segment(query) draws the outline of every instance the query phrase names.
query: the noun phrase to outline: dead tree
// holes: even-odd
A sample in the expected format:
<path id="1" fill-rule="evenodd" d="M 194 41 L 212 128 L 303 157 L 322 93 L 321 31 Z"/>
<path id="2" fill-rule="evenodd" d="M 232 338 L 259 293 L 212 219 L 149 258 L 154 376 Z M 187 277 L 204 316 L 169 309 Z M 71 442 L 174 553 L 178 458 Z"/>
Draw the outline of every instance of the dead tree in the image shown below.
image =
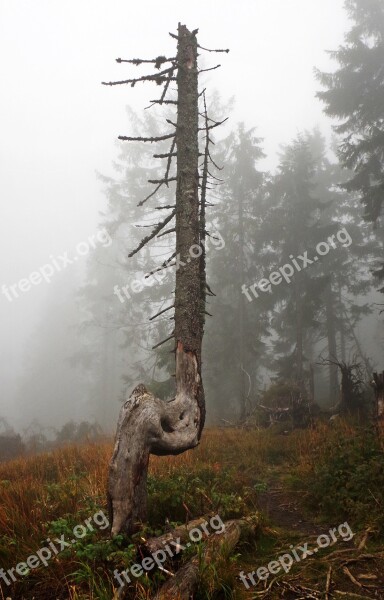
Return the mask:
<path id="1" fill-rule="evenodd" d="M 162 343 L 174 338 L 176 363 L 176 395 L 171 401 L 165 402 L 155 397 L 140 383 L 122 407 L 118 421 L 114 452 L 109 466 L 108 499 L 112 534 L 131 533 L 146 519 L 147 492 L 146 486 L 149 455 L 175 455 L 198 446 L 205 419 L 205 403 L 201 372 L 201 352 L 204 324 L 206 284 L 205 279 L 205 202 L 208 178 L 210 130 L 221 123 L 209 119 L 205 110 L 203 127 L 199 128 L 198 49 L 206 50 L 197 44 L 197 30 L 190 32 L 185 25 L 179 24 L 177 35 L 170 34 L 177 42 L 177 54 L 175 58 L 158 57 L 153 60 L 129 59 L 116 59 L 121 63 L 126 62 L 136 65 L 152 63 L 159 72 L 132 79 L 108 83 L 104 85 L 129 84 L 133 86 L 139 82 L 154 82 L 163 87 L 162 96 L 151 104 L 171 104 L 177 107 L 177 122 L 167 121 L 174 130 L 161 136 L 149 138 L 119 136 L 120 140 L 150 142 L 172 140 L 169 153 L 154 156 L 166 159 L 166 169 L 163 179 L 152 181 L 157 187 L 141 204 L 153 197 L 162 186 L 176 182 L 176 205 L 130 255 L 135 254 L 156 236 L 176 231 L 176 247 L 170 258 L 160 268 L 176 265 L 175 302 L 168 307 L 175 309 L 173 333 Z M 202 174 L 199 175 L 199 130 L 205 131 L 206 141 Z M 175 81 L 177 86 L 177 100 L 168 99 L 167 94 L 170 84 Z M 174 157 L 177 163 L 175 176 L 170 175 Z M 170 223 L 175 218 L 174 228 Z"/>
<path id="2" fill-rule="evenodd" d="M 361 368 L 361 363 L 356 361 L 349 364 L 345 362 L 341 362 L 334 358 L 326 359 L 322 359 L 318 364 L 323 366 L 332 364 L 340 370 L 341 375 L 340 398 L 338 405 L 335 408 L 339 414 L 346 416 L 362 415 L 366 409 L 364 402 L 363 387 L 364 381 Z"/>
<path id="3" fill-rule="evenodd" d="M 375 416 L 377 423 L 377 427 L 380 434 L 383 434 L 384 430 L 384 372 L 380 373 L 374 372 L 373 377 L 372 385 L 374 389 L 375 397 Z"/>

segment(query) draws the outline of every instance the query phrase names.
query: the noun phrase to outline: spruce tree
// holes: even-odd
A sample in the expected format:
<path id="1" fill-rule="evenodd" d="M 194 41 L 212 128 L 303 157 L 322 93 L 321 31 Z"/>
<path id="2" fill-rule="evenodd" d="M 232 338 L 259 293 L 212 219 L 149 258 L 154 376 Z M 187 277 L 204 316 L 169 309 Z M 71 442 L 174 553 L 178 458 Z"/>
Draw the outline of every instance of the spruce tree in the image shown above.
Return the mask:
<path id="1" fill-rule="evenodd" d="M 381 215 L 384 196 L 384 3 L 380 0 L 346 0 L 345 7 L 352 22 L 352 26 L 345 38 L 345 43 L 336 50 L 331 52 L 331 57 L 338 62 L 338 69 L 332 73 L 323 73 L 317 70 L 317 75 L 325 90 L 318 93 L 318 97 L 325 103 L 325 113 L 341 121 L 334 129 L 341 137 L 339 148 L 339 156 L 342 164 L 353 172 L 351 178 L 344 185 L 345 189 L 352 192 L 358 192 L 366 210 L 366 218 L 375 222 Z"/>
<path id="2" fill-rule="evenodd" d="M 234 413 L 243 420 L 249 412 L 254 397 L 265 347 L 264 338 L 268 332 L 265 306 L 262 301 L 250 303 L 243 292 L 243 284 L 249 284 L 257 278 L 260 268 L 258 247 L 259 231 L 262 226 L 263 204 L 263 193 L 266 175 L 258 169 L 258 163 L 263 156 L 260 139 L 255 136 L 253 129 L 246 131 L 241 123 L 222 143 L 223 151 L 219 162 L 225 163 L 225 182 L 217 188 L 216 205 L 212 210 L 215 224 L 225 243 L 223 248 L 210 250 L 208 254 L 208 275 L 211 288 L 216 295 L 209 298 L 208 310 L 214 317 L 207 319 L 207 333 L 205 345 L 207 360 L 206 376 L 207 386 L 218 413 L 232 420 Z"/>

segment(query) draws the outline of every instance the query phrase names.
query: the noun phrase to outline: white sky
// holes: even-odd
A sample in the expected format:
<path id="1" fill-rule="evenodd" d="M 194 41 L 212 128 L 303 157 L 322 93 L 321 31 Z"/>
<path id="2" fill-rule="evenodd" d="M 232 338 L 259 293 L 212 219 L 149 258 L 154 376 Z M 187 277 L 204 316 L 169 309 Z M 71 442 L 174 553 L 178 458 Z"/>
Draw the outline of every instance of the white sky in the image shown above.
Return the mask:
<path id="1" fill-rule="evenodd" d="M 191 28 L 199 27 L 199 43 L 209 47 L 230 47 L 230 55 L 208 55 L 206 59 L 213 65 L 218 59 L 224 66 L 210 75 L 212 88 L 217 88 L 224 99 L 236 95 L 236 106 L 231 123 L 244 119 L 247 125 L 257 127 L 269 156 L 273 156 L 281 143 L 287 143 L 300 130 L 328 122 L 322 114 L 321 104 L 314 97 L 318 85 L 313 76 L 313 66 L 328 67 L 329 61 L 324 51 L 338 46 L 346 29 L 346 19 L 341 0 L 222 0 L 218 2 L 196 0 L 192 2 L 160 1 L 133 2 L 129 0 L 0 0 L 0 57 L 2 88 L 0 99 L 0 160 L 3 214 L 0 226 L 1 240 L 7 239 L 8 261 L 6 275 L 8 281 L 28 273 L 53 253 L 68 249 L 94 230 L 102 197 L 95 171 L 110 172 L 110 162 L 117 156 L 114 141 L 119 134 L 129 134 L 130 128 L 123 108 L 129 103 L 140 111 L 158 90 L 154 84 L 108 88 L 100 85 L 100 81 L 126 78 L 135 68 L 114 63 L 116 57 L 154 57 L 160 54 L 174 55 L 175 42 L 167 33 L 176 30 L 178 21 L 184 22 Z M 26 246 L 34 250 L 26 253 Z"/>
<path id="2" fill-rule="evenodd" d="M 174 0 L 133 2 L 128 0 L 0 0 L 0 68 L 2 87 L 0 98 L 0 164 L 2 217 L 0 221 L 0 284 L 11 284 L 28 275 L 49 260 L 49 256 L 69 251 L 95 231 L 99 211 L 103 204 L 100 182 L 95 178 L 95 170 L 109 174 L 116 154 L 115 140 L 118 135 L 131 133 L 125 110 L 128 103 L 140 112 L 159 91 L 154 84 L 111 87 L 100 86 L 100 82 L 126 78 L 138 72 L 133 66 L 115 64 L 115 58 L 174 56 L 176 42 L 167 34 L 181 21 L 191 29 L 199 28 L 198 43 L 208 47 L 230 48 L 230 55 L 206 55 L 205 66 L 222 63 L 222 68 L 210 74 L 209 89 L 217 89 L 225 101 L 235 94 L 236 104 L 230 122 L 244 121 L 248 127 L 256 126 L 258 135 L 265 138 L 264 147 L 268 155 L 267 165 L 274 166 L 279 145 L 288 142 L 301 130 L 319 125 L 329 134 L 330 125 L 314 95 L 319 87 L 313 75 L 313 66 L 328 69 L 331 65 L 324 50 L 334 49 L 341 43 L 348 26 L 342 0 L 233 0 L 183 2 Z M 3 342 L 17 357 L 22 342 L 31 330 L 43 305 L 46 291 L 40 285 L 12 304 L 0 293 L 0 317 L 3 330 L 11 336 Z"/>

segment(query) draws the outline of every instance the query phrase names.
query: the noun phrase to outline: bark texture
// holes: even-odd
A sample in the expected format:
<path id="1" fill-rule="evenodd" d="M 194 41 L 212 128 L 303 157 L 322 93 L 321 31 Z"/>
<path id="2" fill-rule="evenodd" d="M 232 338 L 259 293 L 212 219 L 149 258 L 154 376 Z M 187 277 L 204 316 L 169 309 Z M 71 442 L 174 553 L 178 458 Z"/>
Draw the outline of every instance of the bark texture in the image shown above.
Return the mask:
<path id="1" fill-rule="evenodd" d="M 220 534 L 214 534 L 209 537 L 206 543 L 201 560 L 197 555 L 182 567 L 173 578 L 167 581 L 155 596 L 153 600 L 190 600 L 193 596 L 195 590 L 199 581 L 200 569 L 200 559 L 204 567 L 214 563 L 223 551 L 228 555 L 232 552 L 240 540 L 245 535 L 253 535 L 256 527 L 254 519 L 250 517 L 225 523 L 225 531 Z"/>
<path id="2" fill-rule="evenodd" d="M 115 446 L 109 469 L 108 496 L 112 536 L 121 532 L 129 534 L 135 531 L 146 518 L 147 491 L 146 486 L 149 455 L 176 455 L 194 447 L 198 444 L 204 424 L 205 414 L 204 394 L 201 377 L 201 346 L 202 342 L 200 262 L 198 258 L 200 246 L 199 226 L 198 121 L 198 89 L 197 44 L 195 31 L 191 33 L 184 25 L 179 25 L 177 62 L 178 110 L 176 133 L 177 159 L 176 220 L 176 254 L 180 264 L 176 267 L 175 318 L 176 395 L 172 401 L 165 402 L 155 397 L 142 385 L 137 386 L 121 409 L 117 429 Z"/>
<path id="3" fill-rule="evenodd" d="M 179 25 L 178 34 L 178 62 L 179 66 L 177 78 L 178 92 L 177 143 L 176 233 L 176 253 L 182 265 L 176 272 L 175 307 L 175 336 L 176 344 L 181 343 L 185 352 L 195 357 L 197 374 L 193 376 L 194 381 L 186 381 L 187 388 L 191 389 L 200 414 L 199 433 L 201 433 L 205 419 L 205 405 L 203 388 L 201 384 L 201 352 L 202 340 L 201 299 L 201 286 L 200 261 L 193 257 L 194 254 L 200 255 L 199 175 L 198 168 L 199 154 L 198 131 L 199 124 L 198 97 L 197 38 L 183 25 Z"/>

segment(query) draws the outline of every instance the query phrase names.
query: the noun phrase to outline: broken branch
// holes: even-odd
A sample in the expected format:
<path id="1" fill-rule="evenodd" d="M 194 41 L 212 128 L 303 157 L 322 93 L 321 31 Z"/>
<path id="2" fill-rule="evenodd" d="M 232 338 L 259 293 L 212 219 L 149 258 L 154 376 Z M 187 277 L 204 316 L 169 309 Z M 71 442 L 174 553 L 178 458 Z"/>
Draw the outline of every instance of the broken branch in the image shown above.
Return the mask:
<path id="1" fill-rule="evenodd" d="M 171 233 L 174 233 L 176 230 L 176 228 L 173 228 L 169 229 L 163 232 L 157 236 L 158 238 L 162 237 Z"/>
<path id="2" fill-rule="evenodd" d="M 160 316 L 169 310 L 172 310 L 170 309 L 174 308 L 175 304 L 173 304 L 167 307 L 168 308 L 163 309 L 149 319 L 151 321 Z"/>
<path id="3" fill-rule="evenodd" d="M 203 69 L 199 70 L 199 74 L 205 72 L 214 70 L 222 66 L 220 65 L 222 64 L 219 64 L 214 67 Z"/>
<path id="4" fill-rule="evenodd" d="M 173 62 L 177 59 L 175 57 L 171 58 L 167 58 L 164 56 L 160 56 L 155 59 L 124 59 L 118 58 L 117 57 L 116 62 L 121 63 L 128 63 L 133 64 L 136 66 L 138 66 L 142 64 L 148 64 L 150 63 L 155 64 L 155 68 L 160 69 L 161 65 L 167 62 Z"/>
<path id="5" fill-rule="evenodd" d="M 158 73 L 151 75 L 146 75 L 141 77 L 118 81 L 112 82 L 102 82 L 102 85 L 113 86 L 115 85 L 130 84 L 133 86 L 139 82 L 150 81 L 154 81 L 158 84 L 163 83 L 170 79 L 176 80 L 176 78 L 171 76 L 174 70 L 173 66 Z M 167 78 L 163 76 L 169 73 L 171 75 Z"/>
<path id="6" fill-rule="evenodd" d="M 152 351 L 153 350 L 159 347 L 172 339 L 173 339 L 174 335 L 174 331 L 170 336 L 165 339 L 154 346 L 152 347 Z"/>
<path id="7" fill-rule="evenodd" d="M 230 50 L 228 49 L 209 49 L 202 46 L 198 44 L 198 46 L 197 47 L 208 52 L 225 53 L 229 53 Z"/>
<path id="8" fill-rule="evenodd" d="M 176 210 L 173 210 L 171 214 L 169 215 L 161 222 L 154 228 L 150 235 L 145 237 L 140 243 L 138 247 L 127 256 L 131 257 L 133 256 L 143 248 L 150 240 L 157 236 L 157 235 L 167 224 L 171 219 L 175 216 Z"/>
<path id="9" fill-rule="evenodd" d="M 175 133 L 170 133 L 172 134 L 166 134 L 162 136 L 150 137 L 142 137 L 118 136 L 118 139 L 124 141 L 134 141 L 149 142 L 151 143 L 166 140 L 175 137 Z"/>

